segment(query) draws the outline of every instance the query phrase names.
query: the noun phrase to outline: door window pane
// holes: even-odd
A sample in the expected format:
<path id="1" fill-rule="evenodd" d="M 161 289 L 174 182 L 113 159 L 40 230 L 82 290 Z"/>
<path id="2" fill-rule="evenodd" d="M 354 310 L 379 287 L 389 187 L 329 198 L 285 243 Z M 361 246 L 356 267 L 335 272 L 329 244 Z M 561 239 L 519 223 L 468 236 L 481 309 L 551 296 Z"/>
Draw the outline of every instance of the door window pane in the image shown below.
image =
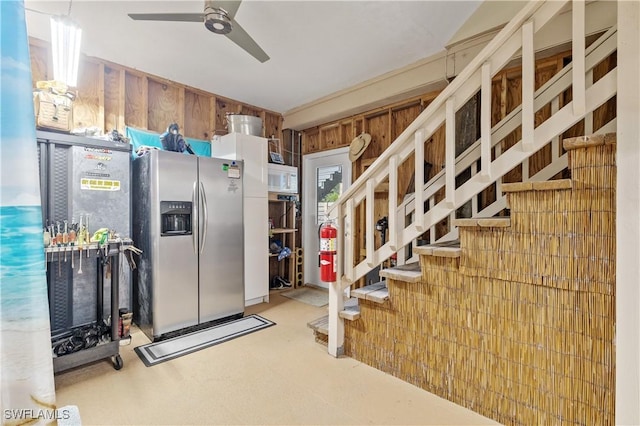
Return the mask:
<path id="1" fill-rule="evenodd" d="M 329 209 L 342 193 L 343 184 L 342 181 L 342 166 L 338 165 L 319 167 L 316 170 L 316 203 L 317 207 L 316 216 L 318 224 L 324 222 L 326 218 L 326 213 Z"/>

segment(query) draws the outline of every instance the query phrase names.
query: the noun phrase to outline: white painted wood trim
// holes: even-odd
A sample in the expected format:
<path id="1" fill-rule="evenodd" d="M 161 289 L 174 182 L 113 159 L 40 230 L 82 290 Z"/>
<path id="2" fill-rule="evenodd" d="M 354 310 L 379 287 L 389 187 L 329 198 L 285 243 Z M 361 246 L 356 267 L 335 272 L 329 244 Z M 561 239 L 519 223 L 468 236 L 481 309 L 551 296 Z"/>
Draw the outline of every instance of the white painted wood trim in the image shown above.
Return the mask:
<path id="1" fill-rule="evenodd" d="M 346 248 L 350 245 L 348 239 L 348 233 L 349 231 L 346 227 L 346 222 L 344 214 L 344 206 L 340 204 L 337 208 L 337 240 L 336 249 L 337 253 L 345 253 Z M 342 287 L 342 279 L 344 272 L 344 260 L 347 256 L 342 256 L 336 255 L 336 273 L 338 281 Z"/>
<path id="2" fill-rule="evenodd" d="M 415 200 L 415 212 L 414 221 L 417 232 L 424 232 L 424 165 L 424 149 L 425 133 L 423 129 L 420 129 L 416 131 L 414 138 L 414 147 L 415 155 L 414 159 L 415 163 L 415 178 L 415 190 L 414 194 Z"/>
<path id="3" fill-rule="evenodd" d="M 388 240 L 390 247 L 394 252 L 398 250 L 397 244 L 398 236 L 397 222 L 398 212 L 397 200 L 398 198 L 398 157 L 395 155 L 390 158 L 388 168 L 389 166 L 389 186 L 388 201 L 389 205 L 388 210 L 388 232 L 389 238 Z M 416 185 L 415 183 L 416 192 L 422 193 L 422 185 L 418 185 L 418 177 L 416 172 Z"/>
<path id="4" fill-rule="evenodd" d="M 354 282 L 354 258 L 355 236 L 355 226 L 354 222 L 355 218 L 355 207 L 354 200 L 351 198 L 346 201 L 346 213 L 345 218 L 347 233 L 347 246 L 345 249 L 345 258 L 343 266 L 345 275 L 350 282 Z"/>
<path id="5" fill-rule="evenodd" d="M 481 110 L 480 114 L 481 130 L 481 174 L 486 181 L 490 181 L 492 176 L 491 171 L 491 103 L 492 97 L 491 66 L 490 62 L 486 62 L 482 65 L 481 78 Z"/>
<path id="6" fill-rule="evenodd" d="M 584 127 L 585 131 L 584 135 L 590 135 L 594 133 L 593 124 L 593 112 L 586 114 L 584 118 L 585 122 Z M 593 68 L 586 72 L 585 89 L 592 86 L 593 82 Z"/>
<path id="7" fill-rule="evenodd" d="M 452 208 L 455 204 L 455 139 L 456 135 L 455 128 L 455 119 L 454 98 L 450 97 L 446 102 L 445 123 L 445 197 L 446 205 Z"/>
<path id="8" fill-rule="evenodd" d="M 478 198 L 479 197 L 475 196 L 471 198 L 471 211 L 472 217 L 476 217 L 478 212 Z M 471 172 L 471 176 L 473 176 L 477 174 L 478 173 L 477 168 L 477 162 L 475 162 L 470 166 Z"/>
<path id="9" fill-rule="evenodd" d="M 329 288 L 329 311 L 328 318 L 329 322 L 328 327 L 328 353 L 336 358 L 344 354 L 344 320 L 339 316 L 339 312 L 344 309 L 344 302 L 343 291 L 339 281 L 330 283 Z"/>
<path id="10" fill-rule="evenodd" d="M 552 151 L 552 161 L 553 161 L 560 156 L 560 135 L 558 135 L 553 137 L 551 141 Z M 555 96 L 551 102 L 551 116 L 558 112 L 560 103 L 560 98 Z"/>
<path id="11" fill-rule="evenodd" d="M 436 223 L 434 222 L 432 226 L 429 229 L 429 243 L 433 243 L 435 242 L 436 228 Z M 430 211 L 435 205 L 435 196 L 434 198 L 433 196 L 429 198 L 429 205 Z"/>
<path id="12" fill-rule="evenodd" d="M 533 21 L 527 21 L 522 28 L 522 142 L 522 146 L 525 151 L 530 151 L 533 144 L 534 126 L 535 113 L 534 106 L 535 80 L 535 58 L 533 33 Z"/>
<path id="13" fill-rule="evenodd" d="M 375 197 L 375 188 L 373 179 L 369 179 L 366 183 L 366 203 L 365 212 L 366 242 L 366 264 L 372 268 L 376 266 L 374 258 L 375 246 L 375 215 L 374 203 Z"/>
<path id="14" fill-rule="evenodd" d="M 640 223 L 637 218 L 640 207 L 640 147 L 638 140 L 640 133 L 640 32 L 638 24 L 640 20 L 640 1 L 618 1 L 617 5 L 618 9 L 618 58 L 617 67 L 619 71 L 617 101 L 617 155 L 616 236 L 616 359 L 615 420 L 617 424 L 640 425 L 640 341 L 640 288 L 637 281 L 640 276 Z"/>
<path id="15" fill-rule="evenodd" d="M 573 78 L 573 115 L 580 116 L 584 115 L 586 107 L 585 92 L 586 85 L 585 84 L 585 4 L 584 0 L 573 0 L 572 21 L 572 56 L 573 68 L 572 72 Z"/>

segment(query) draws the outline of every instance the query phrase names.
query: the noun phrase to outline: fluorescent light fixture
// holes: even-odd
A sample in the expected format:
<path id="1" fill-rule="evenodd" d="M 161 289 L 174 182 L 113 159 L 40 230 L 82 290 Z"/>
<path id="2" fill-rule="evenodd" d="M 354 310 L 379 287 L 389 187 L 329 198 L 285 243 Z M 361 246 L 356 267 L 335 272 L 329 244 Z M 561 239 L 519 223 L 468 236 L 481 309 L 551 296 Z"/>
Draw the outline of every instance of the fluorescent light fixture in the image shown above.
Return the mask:
<path id="1" fill-rule="evenodd" d="M 82 30 L 67 17 L 61 16 L 56 16 L 51 18 L 51 28 L 54 80 L 62 82 L 71 87 L 76 87 L 77 81 Z"/>

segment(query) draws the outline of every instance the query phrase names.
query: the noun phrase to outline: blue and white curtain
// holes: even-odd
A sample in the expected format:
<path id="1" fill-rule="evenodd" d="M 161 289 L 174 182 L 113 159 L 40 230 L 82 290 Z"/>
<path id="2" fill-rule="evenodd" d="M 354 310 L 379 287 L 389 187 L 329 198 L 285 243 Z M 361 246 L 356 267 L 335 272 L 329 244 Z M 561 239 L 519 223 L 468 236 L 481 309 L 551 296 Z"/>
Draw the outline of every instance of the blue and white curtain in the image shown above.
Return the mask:
<path id="1" fill-rule="evenodd" d="M 0 399 L 1 424 L 50 424 L 57 419 L 48 303 L 40 197 L 38 163 L 29 50 L 23 0 L 0 0 L 0 51 L 1 55 L 0 104 Z"/>

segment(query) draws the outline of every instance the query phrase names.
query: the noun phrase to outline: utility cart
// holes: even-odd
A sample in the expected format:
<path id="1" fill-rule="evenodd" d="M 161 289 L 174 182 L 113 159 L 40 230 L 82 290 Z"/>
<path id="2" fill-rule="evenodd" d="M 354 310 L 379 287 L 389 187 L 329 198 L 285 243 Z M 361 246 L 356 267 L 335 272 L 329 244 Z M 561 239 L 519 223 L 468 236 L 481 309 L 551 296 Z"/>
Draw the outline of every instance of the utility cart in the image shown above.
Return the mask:
<path id="1" fill-rule="evenodd" d="M 49 265 L 55 265 L 54 256 L 62 256 L 66 255 L 78 257 L 85 256 L 85 250 L 88 254 L 88 260 L 93 260 L 97 263 L 96 286 L 97 301 L 96 306 L 96 325 L 104 324 L 103 304 L 104 292 L 105 264 L 109 261 L 111 270 L 110 307 L 110 337 L 108 342 L 100 342 L 95 346 L 59 356 L 53 358 L 54 373 L 60 372 L 99 360 L 111 358 L 115 369 L 120 370 L 124 364 L 119 352 L 119 281 L 121 257 L 125 248 L 131 245 L 132 241 L 128 239 L 123 241 L 113 240 L 102 246 L 95 243 L 84 246 L 82 251 L 78 246 L 56 247 L 50 247 L 45 250 Z M 52 269 L 51 273 L 55 273 L 55 266 L 48 266 Z"/>
<path id="2" fill-rule="evenodd" d="M 108 140 L 50 132 L 37 131 L 37 139 L 43 228 L 49 229 L 49 237 L 53 240 L 55 226 L 56 244 L 51 246 L 45 243 L 47 258 L 47 279 L 52 342 L 58 342 L 67 337 L 73 337 L 68 346 L 61 348 L 53 347 L 55 357 L 54 370 L 58 372 L 95 360 L 112 357 L 116 368 L 122 368 L 122 361 L 119 355 L 118 328 L 119 308 L 131 310 L 131 273 L 129 269 L 120 267 L 122 252 L 132 242 L 124 240 L 131 235 L 131 194 L 130 189 L 131 159 L 131 147 L 128 142 L 115 139 Z M 80 246 L 72 243 L 71 232 L 80 232 L 84 229 L 87 233 L 83 242 L 83 273 L 79 271 Z M 102 319 L 112 317 L 110 342 L 100 338 L 107 331 Z M 100 230 L 108 230 L 107 241 L 102 237 L 100 246 L 92 236 Z M 112 266 L 112 279 L 105 277 L 104 264 L 108 260 Z M 69 239 L 58 245 L 58 234 L 63 230 L 63 237 L 68 227 Z M 101 345 L 95 345 L 97 338 Z M 98 248 L 102 254 L 98 257 Z"/>

